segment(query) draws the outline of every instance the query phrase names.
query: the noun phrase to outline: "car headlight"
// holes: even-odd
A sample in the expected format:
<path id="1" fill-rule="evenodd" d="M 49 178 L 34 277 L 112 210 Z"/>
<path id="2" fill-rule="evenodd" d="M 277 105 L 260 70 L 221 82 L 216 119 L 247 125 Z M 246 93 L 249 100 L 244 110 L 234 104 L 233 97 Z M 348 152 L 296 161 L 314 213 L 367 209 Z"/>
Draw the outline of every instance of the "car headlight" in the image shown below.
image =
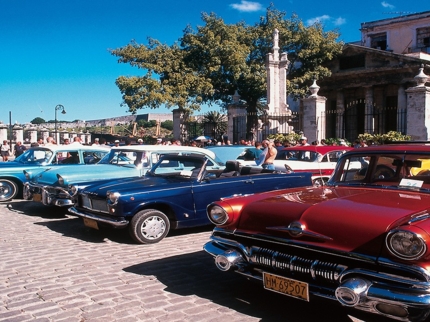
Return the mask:
<path id="1" fill-rule="evenodd" d="M 58 174 L 57 175 L 58 181 L 60 185 L 64 185 L 64 180 L 62 176 Z"/>
<path id="2" fill-rule="evenodd" d="M 405 230 L 394 230 L 389 232 L 386 238 L 386 243 L 389 250 L 392 254 L 402 259 L 407 260 L 414 260 L 418 259 L 424 255 L 427 250 L 427 246 L 421 235 L 411 231 Z"/>
<path id="3" fill-rule="evenodd" d="M 108 191 L 107 194 L 108 199 L 109 199 L 112 204 L 116 204 L 120 196 L 120 193 L 116 192 L 112 192 Z"/>
<path id="4" fill-rule="evenodd" d="M 223 207 L 220 206 L 215 204 L 210 204 L 207 209 L 207 214 L 210 221 L 216 225 L 221 225 L 225 223 L 226 223 L 229 218 L 228 214 Z"/>

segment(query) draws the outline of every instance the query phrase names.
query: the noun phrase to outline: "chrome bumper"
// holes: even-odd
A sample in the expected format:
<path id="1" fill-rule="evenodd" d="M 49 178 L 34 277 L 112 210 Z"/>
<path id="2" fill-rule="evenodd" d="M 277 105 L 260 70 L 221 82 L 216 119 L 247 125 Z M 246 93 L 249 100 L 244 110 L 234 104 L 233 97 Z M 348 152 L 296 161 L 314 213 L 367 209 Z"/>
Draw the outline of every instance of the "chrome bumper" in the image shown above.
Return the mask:
<path id="1" fill-rule="evenodd" d="M 401 321 L 418 321 L 426 319 L 430 313 L 430 283 L 408 279 L 383 273 L 356 268 L 352 269 L 345 267 L 344 271 L 340 272 L 332 288 L 323 288 L 318 286 L 318 281 L 309 284 L 309 293 L 315 296 L 336 300 L 344 306 L 384 316 Z M 233 240 L 212 236 L 210 241 L 203 246 L 204 250 L 215 258 L 215 265 L 222 271 L 233 271 L 249 278 L 253 278 L 263 282 L 263 272 L 266 268 L 253 262 L 254 257 L 251 249 Z M 282 272 L 275 269 L 275 274 L 282 274 Z"/>
<path id="2" fill-rule="evenodd" d="M 23 190 L 23 195 L 24 199 L 28 200 L 32 200 L 37 202 L 41 202 L 45 205 L 50 206 L 66 207 L 70 207 L 74 205 L 74 201 L 67 190 L 58 187 L 44 186 L 35 185 L 31 183 L 25 182 Z M 56 193 L 49 192 L 50 190 Z M 36 199 L 36 195 L 38 196 Z"/>
<path id="3" fill-rule="evenodd" d="M 78 210 L 74 207 L 72 207 L 68 209 L 70 213 L 79 217 L 86 218 L 92 220 L 110 225 L 116 228 L 123 228 L 127 226 L 128 226 L 129 222 L 128 220 L 122 219 L 115 220 L 115 219 L 106 218 L 89 213 L 85 213 Z"/>

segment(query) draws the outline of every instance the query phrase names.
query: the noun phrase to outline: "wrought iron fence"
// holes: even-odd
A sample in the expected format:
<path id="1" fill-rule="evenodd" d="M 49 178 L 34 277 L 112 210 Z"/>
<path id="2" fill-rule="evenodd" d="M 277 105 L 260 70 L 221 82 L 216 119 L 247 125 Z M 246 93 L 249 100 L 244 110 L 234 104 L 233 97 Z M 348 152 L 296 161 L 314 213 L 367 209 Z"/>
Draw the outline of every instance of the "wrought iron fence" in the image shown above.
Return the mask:
<path id="1" fill-rule="evenodd" d="M 359 134 L 367 133 L 372 134 L 385 134 L 391 131 L 399 132 L 403 134 L 407 134 L 406 121 L 407 113 L 406 109 L 400 109 L 396 107 L 384 107 L 372 106 L 372 112 L 366 112 L 362 101 L 355 104 L 350 104 L 343 110 L 328 110 L 322 113 L 319 118 L 319 122 L 325 125 L 325 129 L 322 129 L 324 138 L 344 138 L 352 142 L 357 138 Z M 303 130 L 303 116 L 302 112 L 293 112 L 286 114 L 258 114 L 258 124 L 249 132 L 247 132 L 247 121 L 249 114 L 245 113 L 232 116 L 232 135 L 229 139 L 233 144 L 238 142 L 242 139 L 251 139 L 260 141 L 266 138 L 271 134 L 287 134 L 292 132 L 299 133 Z M 216 140 L 223 140 L 224 133 L 218 133 L 215 131 L 216 125 L 202 122 L 203 117 L 195 117 L 194 121 L 190 122 L 186 122 L 183 140 L 186 141 L 200 135 L 210 136 Z"/>

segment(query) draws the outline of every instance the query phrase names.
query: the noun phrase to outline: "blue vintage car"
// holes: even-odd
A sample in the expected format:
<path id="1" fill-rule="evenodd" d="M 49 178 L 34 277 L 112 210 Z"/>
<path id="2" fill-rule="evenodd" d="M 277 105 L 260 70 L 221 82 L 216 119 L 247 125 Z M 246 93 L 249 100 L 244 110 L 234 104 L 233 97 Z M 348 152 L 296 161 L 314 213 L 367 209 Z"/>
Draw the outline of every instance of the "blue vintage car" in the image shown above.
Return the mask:
<path id="1" fill-rule="evenodd" d="M 215 158 L 215 154 L 208 150 L 196 147 L 167 146 L 149 145 L 133 145 L 131 146 L 113 147 L 107 155 L 97 164 L 90 167 L 76 167 L 68 166 L 56 167 L 54 166 L 47 168 L 43 171 L 26 170 L 27 183 L 25 181 L 23 195 L 25 199 L 40 202 L 46 205 L 50 206 L 71 207 L 74 203 L 74 197 L 77 192 L 78 188 L 82 188 L 97 181 L 109 181 L 113 179 L 132 177 L 141 177 L 157 162 L 161 153 L 168 152 L 186 153 L 197 152 L 207 155 L 211 160 L 211 168 L 215 171 L 222 171 L 225 166 Z"/>
<path id="2" fill-rule="evenodd" d="M 227 161 L 225 169 L 221 172 L 210 167 L 211 162 L 207 156 L 200 154 L 181 155 L 167 154 L 161 157 L 157 164 L 142 178 L 134 178 L 112 181 L 88 186 L 79 192 L 76 205 L 69 209 L 70 213 L 83 218 L 86 226 L 98 229 L 99 225 L 108 225 L 118 228 L 128 227 L 130 235 L 136 242 L 144 244 L 151 243 L 157 243 L 167 235 L 170 229 L 174 229 L 206 225 L 210 224 L 206 212 L 207 205 L 213 201 L 237 195 L 243 195 L 290 187 L 297 187 L 311 184 L 311 173 L 260 173 L 267 170 L 243 167 L 239 169 L 238 161 Z"/>
<path id="3" fill-rule="evenodd" d="M 95 164 L 105 155 L 109 152 L 109 148 L 86 146 L 78 144 L 72 144 L 68 145 L 57 145 L 34 147 L 27 150 L 21 155 L 12 161 L 4 162 L 0 163 L 0 202 L 9 201 L 14 198 L 18 198 L 22 197 L 22 188 L 23 184 L 26 180 L 23 170 L 39 172 L 52 166 L 65 167 L 73 161 L 74 165 Z M 70 157 L 74 155 L 76 157 Z"/>

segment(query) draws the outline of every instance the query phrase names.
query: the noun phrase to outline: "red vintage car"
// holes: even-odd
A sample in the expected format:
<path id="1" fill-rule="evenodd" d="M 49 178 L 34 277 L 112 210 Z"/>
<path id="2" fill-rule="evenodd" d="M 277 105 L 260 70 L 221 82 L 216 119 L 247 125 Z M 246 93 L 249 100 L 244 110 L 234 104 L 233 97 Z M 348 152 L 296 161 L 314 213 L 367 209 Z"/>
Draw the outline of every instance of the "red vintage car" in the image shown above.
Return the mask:
<path id="1" fill-rule="evenodd" d="M 430 144 L 397 144 L 354 149 L 342 155 L 331 178 L 326 185 L 279 190 L 242 197 L 225 199 L 210 204 L 207 209 L 209 219 L 216 225 L 209 242 L 205 244 L 204 250 L 214 257 L 216 266 L 223 271 L 235 271 L 241 274 L 261 281 L 263 288 L 309 302 L 316 296 L 332 299 L 343 305 L 403 321 L 422 320 L 428 318 L 430 310 Z"/>

